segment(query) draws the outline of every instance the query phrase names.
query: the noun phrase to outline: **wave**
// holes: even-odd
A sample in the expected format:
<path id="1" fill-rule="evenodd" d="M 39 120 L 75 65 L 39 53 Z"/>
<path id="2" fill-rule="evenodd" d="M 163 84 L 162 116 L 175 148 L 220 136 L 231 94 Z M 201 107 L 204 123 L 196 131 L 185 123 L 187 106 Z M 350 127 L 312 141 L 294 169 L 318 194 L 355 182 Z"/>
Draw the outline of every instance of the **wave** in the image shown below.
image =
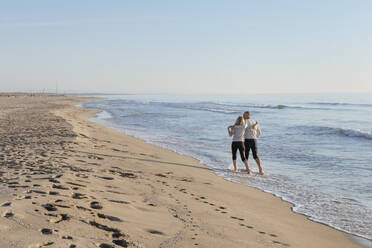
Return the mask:
<path id="1" fill-rule="evenodd" d="M 335 106 L 349 106 L 366 107 L 372 107 L 372 104 L 361 104 L 353 103 L 337 102 L 310 102 L 306 104 L 318 105 Z"/>
<path id="2" fill-rule="evenodd" d="M 242 112 L 241 110 L 237 109 L 228 108 L 220 106 L 215 105 L 217 104 L 203 102 L 197 103 L 181 103 L 161 102 L 153 102 L 153 104 L 158 104 L 164 106 L 173 108 L 186 109 L 204 111 L 226 114 L 237 114 Z"/>
<path id="3" fill-rule="evenodd" d="M 305 129 L 305 132 L 308 133 L 308 129 L 312 129 L 311 134 L 316 135 L 327 135 L 331 134 L 344 136 L 349 137 L 359 138 L 372 139 L 372 132 L 368 131 L 364 131 L 360 129 L 342 128 L 329 127 L 321 126 L 298 126 L 296 127 L 300 129 Z"/>
<path id="4" fill-rule="evenodd" d="M 321 107 L 315 107 L 297 106 L 293 105 L 277 104 L 253 104 L 255 103 L 247 104 L 239 104 L 231 103 L 211 102 L 199 102 L 197 103 L 192 103 L 192 105 L 196 105 L 195 106 L 207 104 L 217 106 L 220 108 L 230 108 L 239 109 L 240 112 L 249 110 L 250 109 L 276 109 L 280 110 L 285 109 L 289 109 L 310 110 L 335 110 L 331 108 Z"/>
<path id="5" fill-rule="evenodd" d="M 114 100 L 106 100 L 111 106 L 115 106 L 123 104 L 140 104 L 145 105 L 154 104 L 161 105 L 169 107 L 178 108 L 184 108 L 198 110 L 205 110 L 214 112 L 229 113 L 235 113 L 239 110 L 231 109 L 232 108 L 240 108 L 239 111 L 249 108 L 261 108 L 273 109 L 296 108 L 304 108 L 306 107 L 290 106 L 282 104 L 273 105 L 269 104 L 258 104 L 250 103 L 246 104 L 238 103 L 216 102 L 211 101 L 191 102 L 190 103 L 186 102 L 174 102 L 152 101 L 131 100 L 123 99 L 118 100 Z"/>
<path id="6" fill-rule="evenodd" d="M 363 131 L 359 129 L 341 129 L 342 133 L 347 136 L 352 137 L 359 137 L 363 138 L 372 139 L 372 132 L 367 131 Z"/>
<path id="7" fill-rule="evenodd" d="M 165 105 L 169 107 L 181 108 L 185 108 L 199 110 L 212 110 L 210 109 L 217 110 L 218 108 L 218 112 L 222 112 L 226 111 L 226 113 L 237 113 L 246 111 L 250 109 L 276 109 L 280 110 L 285 109 L 290 109 L 313 110 L 333 110 L 332 108 L 318 107 L 311 107 L 295 105 L 275 104 L 264 104 L 246 103 L 248 104 L 241 103 L 219 102 L 203 102 L 183 103 L 161 102 L 148 102 L 145 104 L 156 104 Z M 203 109 L 206 108 L 208 109 Z"/>
<path id="8" fill-rule="evenodd" d="M 200 104 L 206 103 L 207 104 L 213 104 L 223 106 L 231 107 L 248 108 L 262 108 L 277 109 L 292 108 L 292 106 L 289 106 L 281 104 L 276 105 L 264 104 L 253 104 L 255 103 L 247 104 L 231 103 L 221 102 L 200 102 Z M 298 107 L 293 107 L 296 108 Z"/>
<path id="9" fill-rule="evenodd" d="M 276 109 L 292 108 L 299 108 L 301 107 L 297 107 L 289 106 L 280 104 L 278 105 L 250 105 L 246 107 L 251 108 L 261 108 Z"/>
<path id="10" fill-rule="evenodd" d="M 330 110 L 333 108 L 325 108 L 290 105 L 280 104 L 267 104 L 245 103 L 236 103 L 228 102 L 210 101 L 188 102 L 176 102 L 154 101 L 133 100 L 129 99 L 111 99 L 100 102 L 100 109 L 103 110 L 107 108 L 120 107 L 127 105 L 156 105 L 156 106 L 173 108 L 194 110 L 201 111 L 205 111 L 224 114 L 241 114 L 245 111 L 259 111 L 259 109 L 276 110 L 290 109 L 309 110 Z M 96 107 L 98 107 L 96 103 Z"/>
<path id="11" fill-rule="evenodd" d="M 224 110 L 220 109 L 206 108 L 192 108 L 195 110 L 202 110 L 212 112 L 219 113 L 232 114 L 236 114 L 241 113 L 241 111 L 233 110 Z"/>

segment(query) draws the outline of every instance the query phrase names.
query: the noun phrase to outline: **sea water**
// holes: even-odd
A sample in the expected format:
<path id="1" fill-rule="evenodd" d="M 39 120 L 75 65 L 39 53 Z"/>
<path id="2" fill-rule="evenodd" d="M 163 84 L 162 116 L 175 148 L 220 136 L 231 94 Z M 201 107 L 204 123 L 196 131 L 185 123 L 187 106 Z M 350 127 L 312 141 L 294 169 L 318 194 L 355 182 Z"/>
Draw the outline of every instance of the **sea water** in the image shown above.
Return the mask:
<path id="1" fill-rule="evenodd" d="M 225 179 L 238 183 L 255 187 L 274 194 L 294 204 L 293 211 L 306 215 L 311 219 L 331 226 L 340 230 L 372 240 L 372 94 L 320 94 L 290 95 L 275 95 L 107 95 L 105 100 L 84 103 L 83 107 L 102 110 L 95 120 L 108 126 L 151 143 L 197 158 Z M 253 119 L 258 121 L 263 135 L 258 139 L 258 149 L 265 175 L 263 176 L 232 172 L 227 169 L 231 163 L 231 140 L 226 129 L 245 111 L 250 111 Z M 258 170 L 254 161 L 250 156 L 250 165 L 253 170 Z M 244 167 L 240 161 L 239 167 Z"/>

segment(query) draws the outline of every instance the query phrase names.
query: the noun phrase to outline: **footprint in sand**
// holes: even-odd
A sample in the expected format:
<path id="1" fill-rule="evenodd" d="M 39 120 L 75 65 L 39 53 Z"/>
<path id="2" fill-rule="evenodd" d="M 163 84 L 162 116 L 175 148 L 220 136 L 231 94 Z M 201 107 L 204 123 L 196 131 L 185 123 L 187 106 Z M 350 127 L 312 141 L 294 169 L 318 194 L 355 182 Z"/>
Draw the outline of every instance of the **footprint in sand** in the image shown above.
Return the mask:
<path id="1" fill-rule="evenodd" d="M 230 217 L 233 219 L 235 219 L 240 221 L 244 221 L 244 219 L 242 218 L 237 217 L 233 216 Z"/>
<path id="2" fill-rule="evenodd" d="M 74 193 L 73 193 L 71 197 L 74 199 L 82 199 L 87 198 L 84 194 L 76 192 Z"/>
<path id="3" fill-rule="evenodd" d="M 3 202 L 5 203 L 1 204 L 2 207 L 6 207 L 11 205 L 11 202 L 7 201 L 9 202 Z"/>
<path id="4" fill-rule="evenodd" d="M 112 240 L 113 243 L 119 246 L 124 247 L 128 247 L 129 244 L 128 243 L 126 240 L 121 239 L 119 240 Z"/>
<path id="5" fill-rule="evenodd" d="M 111 202 L 122 204 L 131 204 L 129 202 L 120 200 L 108 200 Z"/>
<path id="6" fill-rule="evenodd" d="M 106 180 L 114 180 L 114 178 L 113 177 L 103 176 L 96 176 L 99 178 Z"/>
<path id="7" fill-rule="evenodd" d="M 50 229 L 48 228 L 43 228 L 42 230 L 41 228 L 41 233 L 45 235 L 50 235 L 54 232 Z"/>
<path id="8" fill-rule="evenodd" d="M 106 215 L 101 213 L 97 213 L 97 216 L 100 218 L 107 219 L 111 221 L 122 222 L 122 220 L 120 218 L 113 216 Z"/>
<path id="9" fill-rule="evenodd" d="M 94 209 L 102 209 L 103 208 L 101 204 L 99 202 L 95 201 L 94 201 L 90 203 L 90 207 Z"/>
<path id="10" fill-rule="evenodd" d="M 167 178 L 167 176 L 160 173 L 156 174 L 155 175 L 155 176 Z"/>
<path id="11" fill-rule="evenodd" d="M 60 183 L 60 181 L 54 178 L 51 178 L 50 177 L 49 182 L 56 183 Z"/>
<path id="12" fill-rule="evenodd" d="M 157 230 L 149 229 L 147 231 L 152 234 L 161 235 L 166 235 L 162 232 Z"/>
<path id="13" fill-rule="evenodd" d="M 72 182 L 65 182 L 68 184 L 75 186 L 82 187 L 86 187 L 86 185 L 84 185 Z"/>
<path id="14" fill-rule="evenodd" d="M 13 212 L 12 212 L 9 210 L 5 212 L 1 215 L 4 216 L 2 217 L 9 218 L 14 216 Z"/>
<path id="15" fill-rule="evenodd" d="M 51 223 L 58 223 L 62 221 L 69 220 L 69 216 L 66 214 L 60 214 L 56 216 L 56 218 L 50 220 Z"/>
<path id="16" fill-rule="evenodd" d="M 43 204 L 42 207 L 44 207 L 46 210 L 51 211 L 56 211 L 57 209 L 53 204 L 47 203 L 48 204 Z"/>
<path id="17" fill-rule="evenodd" d="M 53 183 L 52 188 L 64 190 L 68 190 L 69 188 L 62 185 L 58 185 L 54 184 Z"/>
<path id="18" fill-rule="evenodd" d="M 101 243 L 99 246 L 99 248 L 114 248 L 114 246 L 106 243 Z"/>
<path id="19" fill-rule="evenodd" d="M 76 205 L 76 207 L 77 209 L 90 212 L 92 215 L 94 212 L 92 210 L 85 207 Z"/>

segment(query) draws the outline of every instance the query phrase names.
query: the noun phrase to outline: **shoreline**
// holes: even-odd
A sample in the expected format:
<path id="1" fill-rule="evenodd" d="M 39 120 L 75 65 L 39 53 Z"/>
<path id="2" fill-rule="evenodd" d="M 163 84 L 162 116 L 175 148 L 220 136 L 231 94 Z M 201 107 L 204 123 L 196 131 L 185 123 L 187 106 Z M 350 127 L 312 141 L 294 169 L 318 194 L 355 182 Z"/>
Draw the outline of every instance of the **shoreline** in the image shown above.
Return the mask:
<path id="1" fill-rule="evenodd" d="M 308 220 L 318 224 L 323 225 L 350 236 L 352 238 L 359 244 L 366 248 L 372 248 L 372 240 L 357 234 L 354 234 L 342 229 L 323 222 L 317 219 L 310 215 L 293 210 L 297 206 L 292 202 L 279 195 L 251 185 L 242 184 L 219 175 L 217 173 L 219 169 L 212 168 L 207 164 L 203 162 L 199 159 L 193 156 L 174 149 L 168 148 L 156 143 L 147 141 L 137 136 L 128 134 L 118 128 L 112 127 L 103 123 L 99 119 L 98 114 L 105 112 L 106 111 L 88 108 L 87 108 L 79 104 L 76 106 L 83 108 L 95 111 L 97 111 L 95 115 L 88 119 L 90 121 L 99 125 L 101 125 L 116 131 L 123 135 L 128 136 L 146 143 L 150 145 L 156 146 L 162 149 L 165 149 L 178 154 L 181 156 L 185 156 L 190 157 L 198 161 L 202 165 L 209 169 L 214 174 L 218 177 L 222 178 L 228 182 L 252 188 L 266 194 L 269 194 L 279 199 L 284 202 L 291 204 L 291 210 L 294 214 L 298 214 L 303 216 L 307 218 Z M 105 101 L 105 98 L 100 99 Z"/>
<path id="2" fill-rule="evenodd" d="M 0 234 L 5 237 L 0 242 L 0 246 L 25 247 L 45 247 L 53 244 L 53 247 L 66 247 L 72 243 L 80 247 L 99 247 L 103 244 L 110 245 L 105 247 L 270 247 L 361 247 L 346 233 L 310 220 L 306 216 L 292 212 L 292 205 L 271 194 L 255 188 L 227 181 L 193 158 L 150 144 L 107 127 L 88 120 L 98 112 L 74 106 L 80 102 L 90 100 L 74 97 L 66 97 L 57 99 L 37 100 L 33 103 L 35 108 L 33 115 L 27 114 L 31 107 L 26 106 L 13 116 L 14 124 L 22 130 L 29 130 L 23 128 L 22 118 L 33 118 L 35 114 L 41 117 L 34 119 L 32 132 L 18 132 L 15 137 L 22 137 L 17 144 L 11 138 L 7 144 L 5 161 L 9 168 L 1 170 L 2 181 L 6 183 L 11 191 L 9 195 L 0 197 L 1 204 L 8 200 L 11 204 L 0 208 L 4 223 L 0 224 Z M 43 143 L 34 143 L 38 148 L 28 147 L 29 140 L 39 141 L 33 137 L 44 137 L 46 131 L 50 138 Z M 24 167 L 19 168 L 8 161 L 23 150 L 31 155 L 26 158 L 22 157 L 13 160 Z M 14 177 L 18 177 L 22 187 L 14 187 Z M 44 127 L 49 124 L 58 130 L 58 133 Z M 44 113 L 41 105 L 47 108 L 48 114 Z M 25 106 L 21 100 L 20 106 Z"/>
<path id="3" fill-rule="evenodd" d="M 308 220 L 321 225 L 331 228 L 335 230 L 343 233 L 349 236 L 364 247 L 368 248 L 372 247 L 372 240 L 370 240 L 365 237 L 355 234 L 350 233 L 346 231 L 333 226 L 322 222 L 312 218 L 312 216 L 302 213 L 296 211 L 292 208 L 295 208 L 295 204 L 274 193 L 261 189 L 257 187 L 241 184 L 225 178 L 216 174 L 216 170 L 210 167 L 199 159 L 187 154 L 183 153 L 179 151 L 164 147 L 158 144 L 152 143 L 140 138 L 133 135 L 127 134 L 114 127 L 111 127 L 100 122 L 97 114 L 104 112 L 103 110 L 94 110 L 97 111 L 95 115 L 88 119 L 90 121 L 97 124 L 102 125 L 106 127 L 117 131 L 123 135 L 132 137 L 136 139 L 140 140 L 148 144 L 162 148 L 178 154 L 184 156 L 190 157 L 198 161 L 202 165 L 206 167 L 218 177 L 220 177 L 229 182 L 244 186 L 253 188 L 265 194 L 269 194 L 279 199 L 284 202 L 291 204 L 291 210 L 294 214 L 298 214 L 303 216 L 307 218 Z M 79 107 L 91 110 L 93 109 L 83 107 L 79 103 L 78 107 Z M 103 101 L 106 98 L 102 98 Z"/>

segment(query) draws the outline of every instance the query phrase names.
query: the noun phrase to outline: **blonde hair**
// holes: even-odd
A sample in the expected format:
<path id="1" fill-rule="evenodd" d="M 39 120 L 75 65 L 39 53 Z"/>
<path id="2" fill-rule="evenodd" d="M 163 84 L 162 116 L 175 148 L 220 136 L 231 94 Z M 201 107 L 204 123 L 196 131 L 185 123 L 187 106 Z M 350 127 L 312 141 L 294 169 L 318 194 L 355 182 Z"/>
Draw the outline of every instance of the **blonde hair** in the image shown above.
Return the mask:
<path id="1" fill-rule="evenodd" d="M 244 125 L 245 123 L 243 116 L 239 116 L 236 120 L 235 125 Z"/>

